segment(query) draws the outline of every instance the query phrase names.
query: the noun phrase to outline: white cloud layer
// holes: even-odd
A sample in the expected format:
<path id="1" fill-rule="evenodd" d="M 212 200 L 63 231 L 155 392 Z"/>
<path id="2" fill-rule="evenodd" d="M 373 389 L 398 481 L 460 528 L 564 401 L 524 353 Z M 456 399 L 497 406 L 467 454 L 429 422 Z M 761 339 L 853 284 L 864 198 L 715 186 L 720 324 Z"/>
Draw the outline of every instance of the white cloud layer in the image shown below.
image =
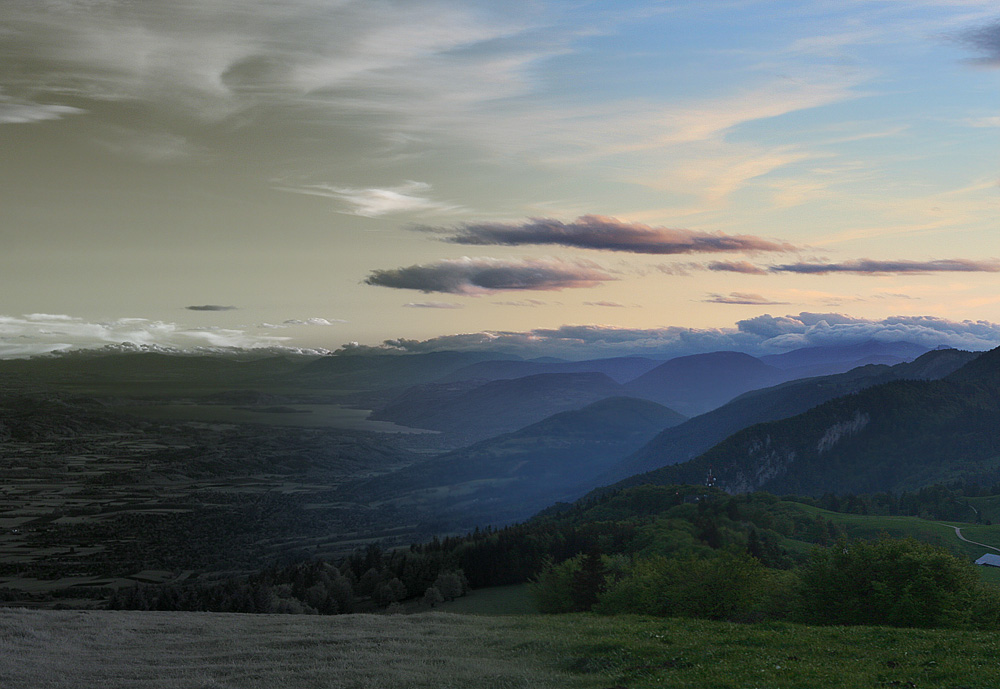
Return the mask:
<path id="1" fill-rule="evenodd" d="M 85 349 L 128 343 L 140 347 L 174 349 L 186 351 L 223 350 L 235 348 L 250 349 L 286 346 L 289 338 L 253 335 L 238 329 L 214 328 L 200 328 L 142 318 L 124 318 L 103 322 L 90 322 L 67 315 L 38 313 L 17 317 L 0 315 L 0 358 L 15 358 L 55 352 Z"/>
<path id="2" fill-rule="evenodd" d="M 408 181 L 401 186 L 390 188 L 358 188 L 338 187 L 327 185 L 305 185 L 297 187 L 277 187 L 283 191 L 329 198 L 342 202 L 349 208 L 346 213 L 370 218 L 399 213 L 413 213 L 422 215 L 455 213 L 464 209 L 460 205 L 435 201 L 424 194 L 431 189 L 430 184 L 414 181 Z"/>
<path id="3" fill-rule="evenodd" d="M 86 113 L 83 109 L 64 105 L 21 102 L 6 97 L 0 91 L 0 124 L 24 124 L 50 120 L 57 120 L 69 115 L 76 115 Z"/>

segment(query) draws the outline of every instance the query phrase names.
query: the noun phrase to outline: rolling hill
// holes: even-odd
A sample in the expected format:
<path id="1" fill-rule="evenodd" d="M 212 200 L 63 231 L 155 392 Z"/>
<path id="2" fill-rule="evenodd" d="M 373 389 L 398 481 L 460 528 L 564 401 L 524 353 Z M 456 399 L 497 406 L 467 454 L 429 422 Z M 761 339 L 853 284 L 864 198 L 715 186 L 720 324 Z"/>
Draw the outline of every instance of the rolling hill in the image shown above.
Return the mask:
<path id="1" fill-rule="evenodd" d="M 525 518 L 556 501 L 575 499 L 594 486 L 594 478 L 604 472 L 611 463 L 644 443 L 663 428 L 683 421 L 684 417 L 654 402 L 626 397 L 614 397 L 601 400 L 579 409 L 561 412 L 514 432 L 501 435 L 408 467 L 349 488 L 349 492 L 370 494 L 377 499 L 393 499 L 411 505 L 417 502 L 472 525 L 476 523 L 495 523 Z"/>
<path id="2" fill-rule="evenodd" d="M 738 395 L 748 391 L 777 384 L 790 378 L 783 370 L 768 365 L 756 358 L 739 352 L 715 352 L 675 358 L 666 362 L 626 384 L 627 394 L 655 401 L 688 416 L 695 416 L 720 406 Z"/>
<path id="3" fill-rule="evenodd" d="M 372 414 L 370 419 L 389 421 L 406 426 L 436 430 L 473 440 L 479 440 L 519 429 L 559 412 L 580 408 L 602 399 L 624 395 L 623 388 L 606 375 L 599 373 L 548 373 L 507 380 L 493 381 L 465 390 L 460 383 L 435 385 L 428 395 L 417 391 Z"/>

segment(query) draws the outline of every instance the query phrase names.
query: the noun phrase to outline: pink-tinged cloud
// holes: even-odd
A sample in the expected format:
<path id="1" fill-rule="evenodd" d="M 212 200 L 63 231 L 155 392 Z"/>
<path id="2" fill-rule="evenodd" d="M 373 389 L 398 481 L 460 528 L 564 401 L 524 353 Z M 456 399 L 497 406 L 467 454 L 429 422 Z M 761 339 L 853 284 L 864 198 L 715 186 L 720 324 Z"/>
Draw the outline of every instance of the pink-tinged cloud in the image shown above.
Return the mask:
<path id="1" fill-rule="evenodd" d="M 374 271 L 364 280 L 365 284 L 420 291 L 470 295 L 487 294 L 504 291 L 533 290 L 547 291 L 578 287 L 592 287 L 615 278 L 595 263 L 584 261 L 572 262 L 555 259 L 526 259 L 514 260 L 463 257 L 458 259 L 447 259 L 429 264 Z"/>
<path id="2" fill-rule="evenodd" d="M 809 274 L 849 273 L 863 275 L 907 274 L 924 274 L 936 272 L 986 272 L 993 273 L 1000 272 L 1000 260 L 943 259 L 927 261 L 893 260 L 885 261 L 866 259 L 859 259 L 835 263 L 802 262 L 791 264 L 769 266 L 769 272 Z"/>
<path id="3" fill-rule="evenodd" d="M 555 245 L 575 248 L 648 254 L 665 254 L 785 252 L 797 250 L 792 244 L 749 235 L 730 235 L 664 227 L 653 227 L 645 224 L 624 222 L 611 217 L 586 215 L 568 223 L 548 218 L 534 218 L 519 224 L 488 223 L 463 225 L 447 241 L 460 244 L 517 246 L 526 245 Z"/>
<path id="4" fill-rule="evenodd" d="M 774 301 L 757 294 L 748 293 L 732 292 L 727 296 L 710 292 L 703 301 L 707 303 L 715 303 L 737 305 L 778 305 L 789 304 L 785 302 Z"/>
<path id="5" fill-rule="evenodd" d="M 724 272 L 732 272 L 744 274 L 761 275 L 767 274 L 768 271 L 761 267 L 745 261 L 712 261 L 707 264 L 707 269 L 711 271 Z"/>

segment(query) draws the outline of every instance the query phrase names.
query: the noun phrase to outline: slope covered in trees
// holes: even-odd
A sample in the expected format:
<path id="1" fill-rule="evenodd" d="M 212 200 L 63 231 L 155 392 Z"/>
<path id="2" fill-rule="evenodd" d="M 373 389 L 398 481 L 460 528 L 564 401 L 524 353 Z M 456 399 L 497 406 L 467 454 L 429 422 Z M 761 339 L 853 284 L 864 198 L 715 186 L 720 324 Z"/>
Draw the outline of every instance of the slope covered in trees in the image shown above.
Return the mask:
<path id="1" fill-rule="evenodd" d="M 834 399 L 797 416 L 780 421 L 755 425 L 738 432 L 693 460 L 630 478 L 622 484 L 703 482 L 709 473 L 714 474 L 720 487 L 733 492 L 765 490 L 813 495 L 824 493 L 860 493 L 907 489 L 961 478 L 990 486 L 1000 478 L 1000 348 L 983 354 L 940 381 L 893 381 Z"/>
<path id="2" fill-rule="evenodd" d="M 723 406 L 665 430 L 633 454 L 625 458 L 604 477 L 607 484 L 665 466 L 693 459 L 734 433 L 755 424 L 784 419 L 801 413 L 832 399 L 893 380 L 935 380 L 950 374 L 976 357 L 978 353 L 946 349 L 929 352 L 911 362 L 892 366 L 876 365 L 862 366 L 840 374 L 797 380 L 744 394 Z"/>

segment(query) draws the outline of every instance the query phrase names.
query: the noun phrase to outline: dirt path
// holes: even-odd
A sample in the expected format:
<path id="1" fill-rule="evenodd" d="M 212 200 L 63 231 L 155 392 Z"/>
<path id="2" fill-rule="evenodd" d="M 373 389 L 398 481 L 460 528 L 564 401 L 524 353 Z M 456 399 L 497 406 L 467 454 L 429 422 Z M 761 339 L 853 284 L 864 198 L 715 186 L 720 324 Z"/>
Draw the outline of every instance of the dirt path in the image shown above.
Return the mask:
<path id="1" fill-rule="evenodd" d="M 964 536 L 961 532 L 961 528 L 945 524 L 941 525 L 946 526 L 955 530 L 956 535 L 960 540 L 976 545 L 998 552 L 1000 552 L 1000 548 L 973 541 L 964 537 Z"/>

